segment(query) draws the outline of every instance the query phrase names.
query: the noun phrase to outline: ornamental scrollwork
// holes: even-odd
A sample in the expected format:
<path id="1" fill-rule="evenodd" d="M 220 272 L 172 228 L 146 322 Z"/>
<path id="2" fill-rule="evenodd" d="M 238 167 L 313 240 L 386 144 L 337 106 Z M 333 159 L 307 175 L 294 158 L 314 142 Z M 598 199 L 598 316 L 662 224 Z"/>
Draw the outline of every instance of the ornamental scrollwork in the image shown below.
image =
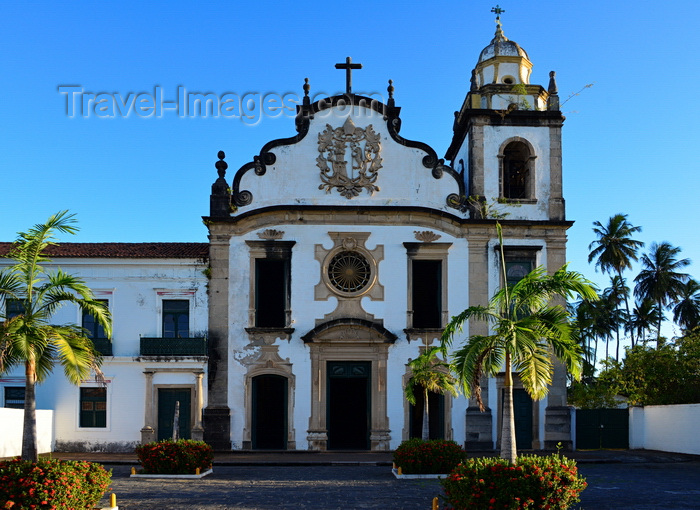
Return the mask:
<path id="1" fill-rule="evenodd" d="M 325 189 L 328 194 L 335 187 L 340 194 L 348 199 L 358 196 L 364 188 L 370 195 L 381 189 L 376 185 L 379 170 L 382 166 L 380 135 L 375 132 L 371 124 L 364 129 L 356 127 L 349 116 L 343 126 L 335 129 L 327 123 L 325 130 L 318 135 L 318 145 L 319 155 L 316 161 L 320 171 L 321 184 L 318 189 Z"/>

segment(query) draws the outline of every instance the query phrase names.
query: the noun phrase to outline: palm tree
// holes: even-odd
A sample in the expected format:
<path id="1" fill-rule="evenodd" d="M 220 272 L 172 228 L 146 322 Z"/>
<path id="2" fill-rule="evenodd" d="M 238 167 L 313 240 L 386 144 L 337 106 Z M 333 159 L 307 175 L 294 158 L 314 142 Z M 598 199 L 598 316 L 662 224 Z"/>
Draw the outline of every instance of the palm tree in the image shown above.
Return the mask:
<path id="1" fill-rule="evenodd" d="M 48 246 L 55 244 L 52 240 L 55 232 L 74 234 L 76 230 L 74 216 L 62 211 L 48 219 L 46 223 L 36 225 L 25 233 L 20 231 L 8 257 L 14 259 L 14 264 L 0 273 L 0 298 L 7 304 L 8 300 L 18 300 L 22 312 L 8 318 L 6 310 L 0 317 L 0 374 L 4 374 L 16 366 L 23 365 L 26 379 L 22 455 L 23 460 L 37 461 L 36 408 L 35 384 L 47 378 L 56 364 L 60 364 L 70 382 L 77 385 L 94 371 L 99 375 L 100 356 L 82 328 L 72 324 L 55 325 L 51 323 L 52 314 L 64 303 L 74 303 L 83 311 L 92 315 L 103 327 L 107 335 L 111 336 L 111 317 L 105 305 L 94 299 L 92 293 L 82 280 L 64 272 L 60 269 L 48 273 L 40 264 L 51 261 L 44 253 Z"/>
<path id="2" fill-rule="evenodd" d="M 595 366 L 595 361 L 597 354 L 597 338 L 595 328 L 595 317 L 594 319 L 596 301 L 592 301 L 583 299 L 570 306 L 570 315 L 576 319 L 572 322 L 579 344 L 582 348 L 585 361 Z M 595 347 L 591 344 L 595 340 Z"/>
<path id="3" fill-rule="evenodd" d="M 660 319 L 663 315 L 657 306 L 655 302 L 649 299 L 646 299 L 636 304 L 633 310 L 628 321 L 628 328 L 636 333 L 640 341 L 645 344 L 647 340 L 647 334 L 659 323 Z"/>
<path id="4" fill-rule="evenodd" d="M 629 289 L 626 285 L 624 280 L 618 274 L 611 279 L 611 286 L 603 292 L 603 300 L 605 304 L 605 311 L 608 316 L 607 321 L 611 330 L 615 332 L 616 342 L 615 360 L 619 362 L 620 334 L 620 327 L 625 326 L 629 315 L 626 311 L 620 308 L 621 301 L 626 300 L 629 293 Z M 608 352 L 606 346 L 606 357 L 608 357 Z"/>
<path id="5" fill-rule="evenodd" d="M 429 347 L 419 356 L 408 363 L 412 374 L 405 387 L 405 396 L 410 404 L 416 405 L 416 398 L 413 387 L 422 387 L 424 400 L 422 426 L 422 440 L 429 440 L 429 417 L 428 400 L 430 392 L 441 394 L 448 392 L 457 397 L 457 381 L 450 373 L 448 364 L 440 360 L 436 356 L 441 349 L 437 347 Z"/>
<path id="6" fill-rule="evenodd" d="M 632 235 L 641 231 L 641 227 L 631 225 L 627 220 L 627 215 L 617 214 L 610 217 L 606 226 L 597 221 L 593 223 L 593 231 L 599 238 L 589 245 L 590 253 L 588 257 L 589 263 L 596 259 L 595 267 L 605 273 L 616 273 L 624 284 L 622 274 L 625 269 L 631 269 L 633 261 L 637 261 L 637 252 L 645 243 L 632 239 Z M 627 294 L 624 294 L 625 308 L 628 316 L 630 311 Z M 635 346 L 635 339 L 632 333 L 631 338 L 632 345 Z"/>
<path id="7" fill-rule="evenodd" d="M 599 340 L 603 340 L 605 344 L 605 358 L 609 358 L 609 348 L 610 342 L 613 337 L 613 332 L 617 325 L 614 315 L 614 310 L 616 310 L 616 303 L 610 300 L 608 295 L 604 292 L 600 297 L 599 301 L 593 303 L 592 310 L 592 331 L 596 340 L 596 356 L 598 351 L 597 346 Z"/>
<path id="8" fill-rule="evenodd" d="M 679 296 L 679 300 L 673 309 L 673 319 L 685 332 L 689 332 L 700 324 L 700 283 L 690 278 L 684 285 Z"/>
<path id="9" fill-rule="evenodd" d="M 643 268 L 635 279 L 635 296 L 641 299 L 650 299 L 654 301 L 661 313 L 658 320 L 657 331 L 657 348 L 661 340 L 661 323 L 663 319 L 663 310 L 681 295 L 684 287 L 689 278 L 688 274 L 679 271 L 690 264 L 690 260 L 686 258 L 678 260 L 677 257 L 681 250 L 679 247 L 673 247 L 667 241 L 660 244 L 652 243 L 649 254 L 643 255 L 641 260 Z"/>
<path id="10" fill-rule="evenodd" d="M 455 335 L 469 319 L 489 321 L 492 335 L 472 335 L 452 356 L 452 369 L 456 374 L 465 394 L 475 396 L 480 409 L 484 410 L 480 389 L 481 375 L 497 375 L 502 369 L 505 373 L 501 449 L 500 457 L 516 462 L 515 430 L 513 408 L 513 370 L 517 371 L 525 389 L 533 399 L 540 399 L 544 397 L 552 380 L 554 365 L 553 354 L 563 363 L 575 379 L 581 378 L 582 350 L 575 340 L 568 312 L 563 306 L 549 304 L 556 297 L 567 299 L 576 295 L 584 299 L 595 300 L 597 295 L 591 283 L 580 274 L 563 267 L 550 276 L 543 267 L 538 267 L 512 286 L 504 282 L 486 306 L 472 306 L 452 318 L 441 337 L 441 348 L 446 352 L 451 345 Z M 497 224 L 499 243 L 503 245 L 500 224 Z M 501 259 L 502 275 L 506 274 L 503 253 Z"/>

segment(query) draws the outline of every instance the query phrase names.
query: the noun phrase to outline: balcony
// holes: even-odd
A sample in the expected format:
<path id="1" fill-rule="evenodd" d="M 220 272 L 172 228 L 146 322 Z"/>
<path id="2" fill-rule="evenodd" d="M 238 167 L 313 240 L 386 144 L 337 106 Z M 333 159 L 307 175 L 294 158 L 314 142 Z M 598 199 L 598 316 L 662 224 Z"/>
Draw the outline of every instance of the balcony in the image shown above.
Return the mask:
<path id="1" fill-rule="evenodd" d="M 206 338 L 201 337 L 197 338 L 178 338 L 156 337 L 140 337 L 140 356 L 207 356 L 207 345 Z"/>
<path id="2" fill-rule="evenodd" d="M 112 343 L 110 339 L 106 338 L 97 338 L 91 340 L 96 350 L 103 356 L 112 356 L 113 354 L 112 347 Z"/>

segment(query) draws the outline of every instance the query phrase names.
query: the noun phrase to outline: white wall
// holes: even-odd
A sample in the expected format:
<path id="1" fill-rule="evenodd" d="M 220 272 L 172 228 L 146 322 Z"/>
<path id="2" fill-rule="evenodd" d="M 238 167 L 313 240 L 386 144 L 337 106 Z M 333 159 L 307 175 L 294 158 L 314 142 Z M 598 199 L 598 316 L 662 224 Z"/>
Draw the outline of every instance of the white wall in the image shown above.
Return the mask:
<path id="1" fill-rule="evenodd" d="M 206 266 L 203 262 L 193 259 L 106 259 L 56 258 L 43 266 L 50 270 L 60 267 L 66 272 L 83 278 L 99 299 L 107 299 L 113 318 L 113 356 L 105 356 L 101 367 L 107 382 L 107 426 L 103 428 L 80 428 L 79 423 L 80 388 L 69 383 L 59 365 L 47 379 L 36 387 L 37 407 L 53 410 L 49 422 L 49 439 L 44 451 L 52 451 L 54 447 L 66 451 L 133 451 L 133 446 L 141 440 L 141 429 L 145 423 L 145 406 L 147 392 L 145 370 L 154 371 L 153 385 L 167 385 L 196 386 L 194 371 L 205 371 L 203 403 L 206 407 L 206 362 L 189 358 L 145 358 L 139 356 L 140 337 L 157 337 L 162 335 L 162 299 L 186 299 L 190 301 L 190 331 L 192 336 L 205 333 L 208 327 L 208 310 L 206 289 L 207 279 L 202 271 Z M 81 313 L 75 305 L 67 304 L 55 312 L 53 319 L 56 323 L 70 323 L 81 324 Z M 23 368 L 17 367 L 0 381 L 0 386 L 24 386 Z M 21 410 L 17 440 L 6 440 L 4 415 L 0 414 L 0 442 L 21 444 Z M 90 387 L 96 384 L 92 377 L 81 385 Z M 15 411 L 1 408 L 0 412 Z"/>
<path id="2" fill-rule="evenodd" d="M 23 409 L 4 408 L 0 408 L 0 458 L 17 456 L 21 455 L 24 411 Z M 53 410 L 36 410 L 38 453 L 48 453 L 53 451 L 54 441 Z"/>
<path id="3" fill-rule="evenodd" d="M 651 406 L 630 408 L 630 448 L 662 451 L 700 455 L 700 435 L 697 431 L 697 425 L 700 421 L 700 404 Z"/>

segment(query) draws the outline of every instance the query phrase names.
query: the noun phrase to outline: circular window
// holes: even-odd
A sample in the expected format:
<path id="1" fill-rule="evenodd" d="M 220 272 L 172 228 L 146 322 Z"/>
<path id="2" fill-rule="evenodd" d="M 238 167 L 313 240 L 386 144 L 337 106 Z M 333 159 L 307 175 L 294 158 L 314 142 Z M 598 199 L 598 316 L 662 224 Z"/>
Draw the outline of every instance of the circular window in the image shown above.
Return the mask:
<path id="1" fill-rule="evenodd" d="M 503 83 L 508 84 L 510 85 L 515 83 L 515 79 L 511 76 L 507 76 L 503 77 Z"/>
<path id="2" fill-rule="evenodd" d="M 352 293 L 360 291 L 366 287 L 370 282 L 371 274 L 370 264 L 362 254 L 354 251 L 342 251 L 334 256 L 330 261 L 328 267 L 328 277 L 331 284 L 335 289 L 345 293 Z"/>

